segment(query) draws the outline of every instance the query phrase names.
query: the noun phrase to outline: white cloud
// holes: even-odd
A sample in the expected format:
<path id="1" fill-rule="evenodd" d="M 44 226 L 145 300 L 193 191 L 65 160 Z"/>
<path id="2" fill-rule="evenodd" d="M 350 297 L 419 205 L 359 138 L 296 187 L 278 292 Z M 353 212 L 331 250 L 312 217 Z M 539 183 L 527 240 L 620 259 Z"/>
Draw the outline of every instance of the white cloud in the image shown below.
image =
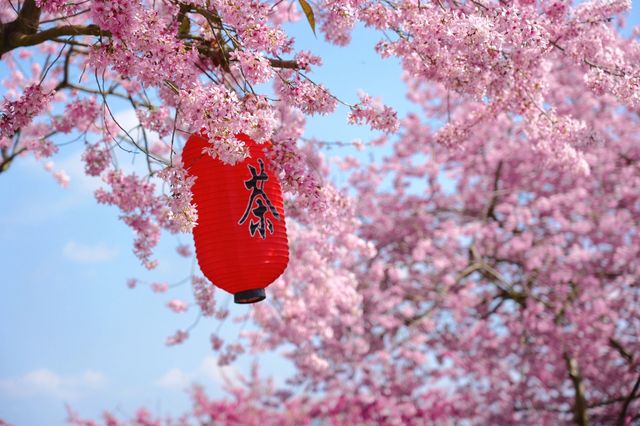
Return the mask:
<path id="1" fill-rule="evenodd" d="M 156 382 L 157 385 L 164 388 L 175 389 L 183 389 L 189 386 L 191 382 L 191 377 L 186 373 L 182 370 L 178 368 L 175 368 L 168 371 L 161 377 Z"/>
<path id="2" fill-rule="evenodd" d="M 66 376 L 60 375 L 48 369 L 40 368 L 29 372 L 20 377 L 14 378 L 0 379 L 0 393 L 13 397 L 46 396 L 63 400 L 71 400 L 76 399 L 86 394 L 91 391 L 95 391 L 105 386 L 107 382 L 106 376 L 102 372 L 91 370 L 87 370 L 79 374 Z"/>
<path id="3" fill-rule="evenodd" d="M 231 379 L 235 377 L 238 372 L 236 368 L 231 366 L 225 366 L 223 367 L 219 366 L 217 359 L 211 356 L 207 356 L 209 357 L 204 358 L 199 368 L 198 373 L 198 377 L 203 377 L 217 383 L 224 383 L 225 378 Z"/>
<path id="4" fill-rule="evenodd" d="M 110 248 L 103 243 L 100 243 L 92 245 L 87 245 L 73 241 L 68 241 L 63 248 L 63 255 L 68 259 L 75 262 L 86 263 L 94 263 L 105 262 L 113 259 L 117 254 L 117 250 Z"/>
<path id="5" fill-rule="evenodd" d="M 103 387 L 107 383 L 107 379 L 105 375 L 99 371 L 91 370 L 85 370 L 81 376 L 82 381 L 89 386 L 96 388 Z"/>
<path id="6" fill-rule="evenodd" d="M 114 116 L 116 122 L 123 128 L 128 131 L 137 126 L 141 124 L 138 118 L 135 110 L 131 108 L 126 108 L 115 113 Z"/>
<path id="7" fill-rule="evenodd" d="M 222 367 L 218 365 L 218 360 L 212 356 L 208 356 L 203 359 L 198 368 L 190 372 L 186 372 L 179 368 L 175 368 L 168 371 L 156 381 L 156 385 L 164 388 L 178 390 L 183 390 L 188 387 L 193 383 L 198 383 L 204 385 L 213 383 L 220 384 L 224 383 L 225 378 L 232 379 L 238 375 L 238 371 L 235 367 L 229 366 Z"/>

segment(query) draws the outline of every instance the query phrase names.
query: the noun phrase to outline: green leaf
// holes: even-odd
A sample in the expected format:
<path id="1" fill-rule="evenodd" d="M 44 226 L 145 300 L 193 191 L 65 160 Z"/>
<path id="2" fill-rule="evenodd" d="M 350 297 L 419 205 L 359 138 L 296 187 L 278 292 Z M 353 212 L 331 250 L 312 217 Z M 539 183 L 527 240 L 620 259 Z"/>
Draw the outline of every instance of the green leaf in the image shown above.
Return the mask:
<path id="1" fill-rule="evenodd" d="M 303 10 L 308 21 L 311 27 L 314 34 L 315 35 L 316 35 L 315 26 L 315 19 L 314 12 L 310 4 L 305 0 L 298 0 L 300 5 Z"/>

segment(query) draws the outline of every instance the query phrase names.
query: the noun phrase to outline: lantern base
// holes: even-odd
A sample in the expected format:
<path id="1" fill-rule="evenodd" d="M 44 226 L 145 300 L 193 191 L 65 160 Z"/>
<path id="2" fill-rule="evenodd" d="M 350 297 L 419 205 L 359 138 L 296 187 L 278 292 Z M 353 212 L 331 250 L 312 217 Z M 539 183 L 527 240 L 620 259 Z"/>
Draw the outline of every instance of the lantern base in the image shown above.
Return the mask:
<path id="1" fill-rule="evenodd" d="M 237 304 L 248 304 L 260 302 L 266 298 L 266 294 L 264 288 L 260 288 L 258 289 L 253 289 L 240 292 L 234 294 L 234 302 Z"/>

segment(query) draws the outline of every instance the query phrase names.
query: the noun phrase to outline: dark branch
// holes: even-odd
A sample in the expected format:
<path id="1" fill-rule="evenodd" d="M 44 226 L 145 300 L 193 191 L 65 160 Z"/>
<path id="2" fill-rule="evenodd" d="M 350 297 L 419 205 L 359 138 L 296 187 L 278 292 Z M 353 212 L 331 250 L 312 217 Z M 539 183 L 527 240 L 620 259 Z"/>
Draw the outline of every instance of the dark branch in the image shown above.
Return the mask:
<path id="1" fill-rule="evenodd" d="M 498 195 L 499 183 L 504 162 L 501 160 L 498 164 L 495 173 L 493 187 L 493 193 L 485 214 L 485 218 L 490 218 L 496 220 L 495 212 L 495 208 L 497 204 L 498 200 Z"/>
<path id="2" fill-rule="evenodd" d="M 609 345 L 617 351 L 628 363 L 632 363 L 633 361 L 633 355 L 626 350 L 620 342 L 613 338 L 609 338 Z"/>
<path id="3" fill-rule="evenodd" d="M 13 21 L 4 24 L 0 23 L 0 56 L 13 49 L 12 44 L 12 39 L 18 34 L 23 34 L 25 35 L 34 34 L 38 31 L 41 10 L 35 5 L 35 0 L 26 0 L 19 12 L 17 18 Z"/>
<path id="4" fill-rule="evenodd" d="M 575 396 L 575 400 L 573 408 L 576 423 L 580 426 L 588 426 L 589 422 L 587 412 L 587 405 L 585 397 L 584 383 L 578 367 L 577 361 L 566 352 L 564 356 L 570 378 L 574 388 Z"/>
<path id="5" fill-rule="evenodd" d="M 0 157 L 0 174 L 7 171 L 15 158 L 26 150 L 25 148 L 20 149 L 10 154 L 6 148 L 3 148 L 0 152 L 1 156 Z"/>
<path id="6" fill-rule="evenodd" d="M 629 396 L 625 400 L 622 409 L 618 418 L 617 423 L 618 426 L 625 426 L 625 421 L 626 415 L 628 408 L 632 401 L 636 398 L 636 394 L 640 386 L 640 377 L 639 375 L 636 381 Z"/>
<path id="7" fill-rule="evenodd" d="M 31 46 L 63 36 L 80 36 L 84 35 L 101 36 L 109 37 L 111 35 L 109 31 L 102 30 L 96 25 L 91 24 L 87 26 L 75 25 L 66 25 L 47 29 L 31 35 L 21 35 L 16 38 L 15 47 Z"/>

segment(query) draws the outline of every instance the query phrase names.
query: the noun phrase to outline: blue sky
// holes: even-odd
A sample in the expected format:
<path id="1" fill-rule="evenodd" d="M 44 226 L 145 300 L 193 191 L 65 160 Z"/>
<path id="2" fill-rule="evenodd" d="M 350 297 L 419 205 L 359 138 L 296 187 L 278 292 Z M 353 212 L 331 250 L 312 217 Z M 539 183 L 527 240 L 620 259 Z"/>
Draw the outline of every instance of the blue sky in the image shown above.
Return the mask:
<path id="1" fill-rule="evenodd" d="M 221 378 L 223 373 L 232 378 L 236 370 L 245 371 L 252 358 L 248 357 L 233 367 L 220 371 L 209 345 L 209 334 L 218 327 L 217 321 L 201 320 L 185 344 L 168 348 L 163 341 L 177 329 L 188 327 L 197 316 L 194 308 L 183 314 L 172 313 L 164 304 L 171 298 L 191 299 L 189 286 L 177 287 L 167 294 L 155 294 L 145 287 L 129 290 L 125 284 L 128 277 L 137 277 L 147 281 L 177 282 L 189 275 L 191 260 L 181 258 L 174 252 L 178 241 L 191 243 L 191 237 L 165 235 L 157 253 L 161 265 L 156 271 L 148 272 L 141 267 L 131 252 L 132 233 L 117 217 L 116 209 L 95 204 L 92 192 L 100 184 L 97 180 L 83 176 L 80 161 L 80 143 L 63 147 L 55 160 L 57 167 L 64 168 L 72 179 L 68 189 L 61 188 L 39 164 L 29 159 L 17 161 L 8 173 L 0 175 L 0 264 L 2 291 L 0 301 L 0 418 L 19 426 L 63 425 L 67 402 L 83 415 L 96 418 L 106 408 L 126 418 L 143 404 L 157 413 L 179 415 L 191 407 L 186 391 L 187 383 L 194 380 L 206 386 L 211 395 L 221 395 Z M 346 48 L 331 46 L 314 37 L 305 21 L 291 27 L 300 47 L 322 56 L 325 65 L 312 74 L 314 79 L 326 85 L 341 99 L 353 104 L 358 89 L 362 89 L 396 108 L 402 115 L 416 108 L 406 103 L 400 68 L 394 60 L 381 60 L 372 50 L 380 35 L 363 29 L 356 30 L 352 44 Z M 341 106 L 334 115 L 310 119 L 305 135 L 323 140 L 367 140 L 373 135 L 364 128 L 347 125 L 347 109 Z M 282 372 L 291 370 L 277 355 L 261 357 L 261 373 L 283 379 Z M 223 325 L 222 334 L 232 341 L 238 338 L 238 326 L 228 322 Z M 229 304 L 234 314 L 251 308 Z M 227 303 L 228 295 L 218 292 L 218 303 Z M 328 152 L 355 154 L 355 150 L 345 149 Z M 4 65 L 0 63 L 0 77 L 6 76 Z M 639 22 L 637 9 L 630 22 Z"/>

